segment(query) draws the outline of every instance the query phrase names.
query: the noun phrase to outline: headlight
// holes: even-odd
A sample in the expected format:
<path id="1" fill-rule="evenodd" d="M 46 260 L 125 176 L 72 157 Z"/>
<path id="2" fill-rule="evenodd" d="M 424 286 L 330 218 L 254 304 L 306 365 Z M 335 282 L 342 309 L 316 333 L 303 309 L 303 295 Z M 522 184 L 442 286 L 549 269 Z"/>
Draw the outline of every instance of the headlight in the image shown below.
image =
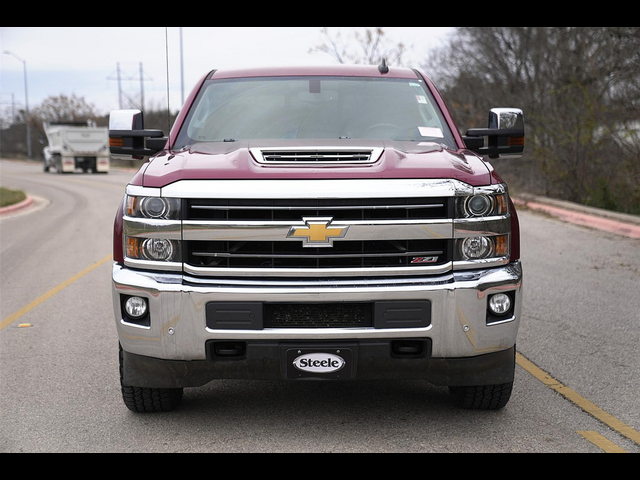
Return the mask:
<path id="1" fill-rule="evenodd" d="M 485 195 L 476 195 L 469 198 L 466 203 L 466 211 L 474 217 L 480 217 L 485 216 L 490 213 L 493 209 L 493 202 L 491 198 Z"/>
<path id="2" fill-rule="evenodd" d="M 147 239 L 142 244 L 142 250 L 143 256 L 149 260 L 158 261 L 169 261 L 173 256 L 173 251 L 174 249 L 170 241 L 162 239 Z"/>
<path id="3" fill-rule="evenodd" d="M 457 240 L 456 256 L 455 260 L 465 262 L 478 260 L 497 259 L 501 259 L 510 255 L 510 251 L 509 235 L 501 235 L 497 236 L 475 236 Z"/>
<path id="4" fill-rule="evenodd" d="M 470 260 L 484 259 L 491 255 L 491 242 L 489 238 L 485 237 L 472 237 L 462 240 L 461 245 L 461 255 L 463 259 Z"/>
<path id="5" fill-rule="evenodd" d="M 178 199 L 174 199 L 158 197 L 143 197 L 127 196 L 126 211 L 126 216 L 134 218 L 140 218 L 160 220 L 179 220 L 181 217 L 181 208 L 182 202 Z"/>
<path id="6" fill-rule="evenodd" d="M 458 218 L 476 218 L 500 216 L 508 214 L 508 197 L 506 193 L 481 193 L 466 197 L 459 198 L 457 202 L 457 214 Z"/>
<path id="7" fill-rule="evenodd" d="M 511 234 L 512 222 L 509 207 L 510 203 L 508 191 L 506 185 L 492 185 L 494 186 L 477 187 L 464 191 L 464 195 L 456 197 L 454 227 L 455 245 L 453 257 L 455 270 L 469 270 L 480 267 L 489 268 L 507 264 L 511 257 Z"/>

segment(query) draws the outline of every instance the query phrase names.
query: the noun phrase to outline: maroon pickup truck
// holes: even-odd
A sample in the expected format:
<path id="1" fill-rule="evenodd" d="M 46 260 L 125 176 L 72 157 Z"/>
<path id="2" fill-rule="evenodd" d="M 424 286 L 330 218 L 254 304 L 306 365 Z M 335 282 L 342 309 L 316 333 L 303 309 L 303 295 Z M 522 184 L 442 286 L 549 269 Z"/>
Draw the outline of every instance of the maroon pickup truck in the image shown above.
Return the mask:
<path id="1" fill-rule="evenodd" d="M 510 400 L 514 382 L 516 341 L 521 319 L 523 273 L 520 260 L 519 222 L 506 186 L 487 159 L 523 155 L 525 130 L 522 111 L 511 108 L 492 109 L 487 128 L 470 130 L 462 137 L 436 87 L 421 71 L 382 67 L 349 66 L 212 71 L 204 76 L 190 95 L 168 137 L 160 130 L 146 130 L 141 111 L 113 111 L 110 122 L 111 154 L 147 160 L 128 186 L 115 222 L 113 279 L 114 309 L 119 334 L 122 390 L 125 405 L 134 412 L 164 412 L 177 408 L 185 390 L 223 379 L 287 381 L 423 380 L 448 389 L 462 408 L 488 410 L 503 409 Z"/>

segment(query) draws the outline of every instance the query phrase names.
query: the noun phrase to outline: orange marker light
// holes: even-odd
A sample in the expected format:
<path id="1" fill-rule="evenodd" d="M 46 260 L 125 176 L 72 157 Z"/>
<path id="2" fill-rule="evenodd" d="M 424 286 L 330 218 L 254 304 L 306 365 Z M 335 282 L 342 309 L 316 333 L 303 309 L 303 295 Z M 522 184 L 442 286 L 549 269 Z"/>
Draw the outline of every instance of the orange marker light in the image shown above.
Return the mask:
<path id="1" fill-rule="evenodd" d="M 509 255 L 509 250 L 510 244 L 508 235 L 501 236 L 495 237 L 495 257 L 504 257 Z"/>
<path id="2" fill-rule="evenodd" d="M 141 242 L 138 239 L 130 237 L 126 237 L 126 256 L 132 259 L 136 259 L 140 258 L 140 246 Z"/>

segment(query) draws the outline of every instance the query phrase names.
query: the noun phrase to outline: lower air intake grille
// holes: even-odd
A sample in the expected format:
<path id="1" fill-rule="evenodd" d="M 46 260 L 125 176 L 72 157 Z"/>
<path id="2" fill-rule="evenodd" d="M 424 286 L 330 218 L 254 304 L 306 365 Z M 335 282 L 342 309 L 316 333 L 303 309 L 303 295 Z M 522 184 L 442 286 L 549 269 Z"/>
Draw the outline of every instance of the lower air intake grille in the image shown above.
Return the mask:
<path id="1" fill-rule="evenodd" d="M 373 304 L 355 304 L 342 303 L 338 304 L 271 304 L 265 306 L 265 328 L 365 328 L 373 326 Z"/>

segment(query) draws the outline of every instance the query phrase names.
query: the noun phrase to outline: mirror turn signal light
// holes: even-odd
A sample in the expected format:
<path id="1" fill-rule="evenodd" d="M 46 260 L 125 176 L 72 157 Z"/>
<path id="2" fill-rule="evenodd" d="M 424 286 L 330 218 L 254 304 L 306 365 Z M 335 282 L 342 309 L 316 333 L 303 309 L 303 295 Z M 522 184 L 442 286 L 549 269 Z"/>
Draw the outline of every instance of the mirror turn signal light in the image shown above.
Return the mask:
<path id="1" fill-rule="evenodd" d="M 511 147 L 524 147 L 525 145 L 525 137 L 509 137 L 508 140 L 508 146 Z"/>

